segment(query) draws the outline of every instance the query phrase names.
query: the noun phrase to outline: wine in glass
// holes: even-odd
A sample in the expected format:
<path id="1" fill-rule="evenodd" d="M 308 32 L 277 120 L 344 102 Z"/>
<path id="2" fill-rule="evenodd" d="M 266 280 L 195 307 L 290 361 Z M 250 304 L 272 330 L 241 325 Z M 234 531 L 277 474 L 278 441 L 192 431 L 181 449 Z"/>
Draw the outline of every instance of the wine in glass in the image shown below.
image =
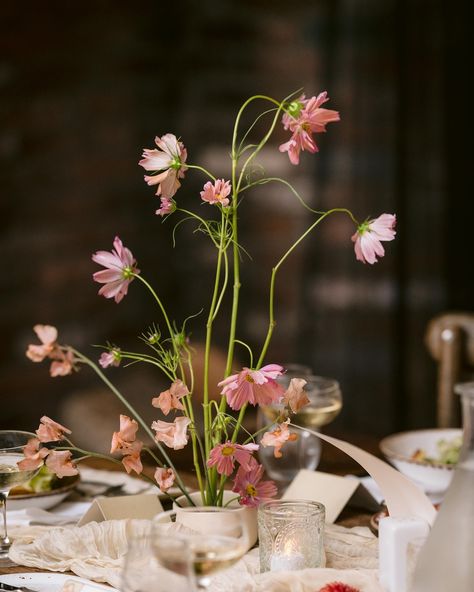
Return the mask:
<path id="1" fill-rule="evenodd" d="M 23 450 L 29 439 L 34 438 L 35 434 L 23 431 L 5 430 L 0 430 L 0 502 L 3 512 L 3 536 L 0 536 L 0 560 L 4 566 L 7 561 L 8 552 L 11 545 L 7 530 L 7 522 L 6 505 L 8 495 L 11 489 L 28 481 L 35 475 L 38 469 L 28 470 L 20 470 L 17 463 L 24 459 Z"/>
<path id="2" fill-rule="evenodd" d="M 300 469 L 314 470 L 318 467 L 321 451 L 321 445 L 319 437 L 299 429 L 290 427 L 290 431 L 298 435 L 296 440 L 286 442 L 282 450 L 283 458 L 275 458 L 272 447 L 260 447 L 259 452 L 260 459 L 270 477 L 285 484 L 292 480 Z M 339 384 L 335 379 L 309 375 L 300 376 L 306 380 L 304 389 L 310 402 L 302 408 L 295 414 L 290 414 L 289 418 L 292 424 L 317 431 L 334 420 L 341 410 L 342 406 L 342 396 Z M 269 430 L 275 421 L 284 421 L 286 417 L 283 404 L 274 404 L 267 406 L 262 406 L 259 410 L 259 430 L 267 425 Z M 292 377 L 287 373 L 278 380 L 286 390 Z"/>
<path id="3" fill-rule="evenodd" d="M 243 515 L 242 509 L 236 509 L 216 507 L 184 507 L 162 513 L 155 517 L 153 528 L 153 538 L 159 545 L 175 539 L 186 541 L 188 546 L 198 589 L 202 590 L 208 587 L 214 574 L 232 566 L 247 552 L 249 544 L 249 536 L 247 523 Z M 169 569 L 173 569 L 172 565 L 164 564 Z"/>

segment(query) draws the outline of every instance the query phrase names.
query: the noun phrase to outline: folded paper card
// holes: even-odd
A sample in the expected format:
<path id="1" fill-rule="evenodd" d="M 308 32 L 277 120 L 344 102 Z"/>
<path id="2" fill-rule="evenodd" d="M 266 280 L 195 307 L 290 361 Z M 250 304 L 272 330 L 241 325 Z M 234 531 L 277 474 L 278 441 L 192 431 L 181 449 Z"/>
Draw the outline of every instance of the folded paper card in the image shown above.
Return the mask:
<path id="1" fill-rule="evenodd" d="M 105 520 L 116 520 L 128 518 L 141 519 L 150 519 L 164 510 L 157 494 L 139 494 L 137 495 L 131 495 L 115 497 L 100 497 L 96 498 L 87 511 L 78 522 L 76 526 L 82 526 L 90 522 L 101 522 Z"/>

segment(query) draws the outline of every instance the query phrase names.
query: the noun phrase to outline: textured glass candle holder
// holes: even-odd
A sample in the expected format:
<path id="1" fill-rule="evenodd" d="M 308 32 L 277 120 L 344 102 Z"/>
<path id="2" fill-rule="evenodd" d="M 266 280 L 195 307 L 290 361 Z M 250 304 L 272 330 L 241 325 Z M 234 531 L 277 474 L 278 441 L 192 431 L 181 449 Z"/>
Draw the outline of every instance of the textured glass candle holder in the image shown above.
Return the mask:
<path id="1" fill-rule="evenodd" d="M 325 517 L 325 507 L 321 503 L 303 500 L 273 500 L 261 504 L 258 509 L 258 521 L 260 564 L 260 571 L 289 571 L 322 566 L 323 544 Z"/>

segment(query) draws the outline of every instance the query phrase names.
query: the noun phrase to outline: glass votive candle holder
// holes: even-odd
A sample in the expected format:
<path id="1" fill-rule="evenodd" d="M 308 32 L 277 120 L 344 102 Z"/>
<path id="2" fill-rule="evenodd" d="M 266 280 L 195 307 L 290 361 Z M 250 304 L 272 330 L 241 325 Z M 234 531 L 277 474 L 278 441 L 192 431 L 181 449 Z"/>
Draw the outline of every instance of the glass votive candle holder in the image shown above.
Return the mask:
<path id="1" fill-rule="evenodd" d="M 323 547 L 325 516 L 325 506 L 318 502 L 303 500 L 271 500 L 261 504 L 258 509 L 258 520 L 260 567 L 260 572 L 291 571 L 316 567 L 321 567 L 323 558 Z"/>

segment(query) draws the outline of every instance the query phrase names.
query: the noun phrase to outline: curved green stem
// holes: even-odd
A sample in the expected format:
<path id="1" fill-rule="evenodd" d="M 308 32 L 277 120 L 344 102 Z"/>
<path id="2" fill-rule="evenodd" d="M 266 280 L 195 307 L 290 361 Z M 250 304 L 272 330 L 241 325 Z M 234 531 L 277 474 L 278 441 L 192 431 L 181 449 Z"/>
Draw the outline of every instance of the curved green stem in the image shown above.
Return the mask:
<path id="1" fill-rule="evenodd" d="M 216 177 L 206 169 L 204 167 L 197 165 L 186 164 L 185 166 L 189 169 L 199 170 L 211 178 L 214 182 L 216 181 Z"/>

